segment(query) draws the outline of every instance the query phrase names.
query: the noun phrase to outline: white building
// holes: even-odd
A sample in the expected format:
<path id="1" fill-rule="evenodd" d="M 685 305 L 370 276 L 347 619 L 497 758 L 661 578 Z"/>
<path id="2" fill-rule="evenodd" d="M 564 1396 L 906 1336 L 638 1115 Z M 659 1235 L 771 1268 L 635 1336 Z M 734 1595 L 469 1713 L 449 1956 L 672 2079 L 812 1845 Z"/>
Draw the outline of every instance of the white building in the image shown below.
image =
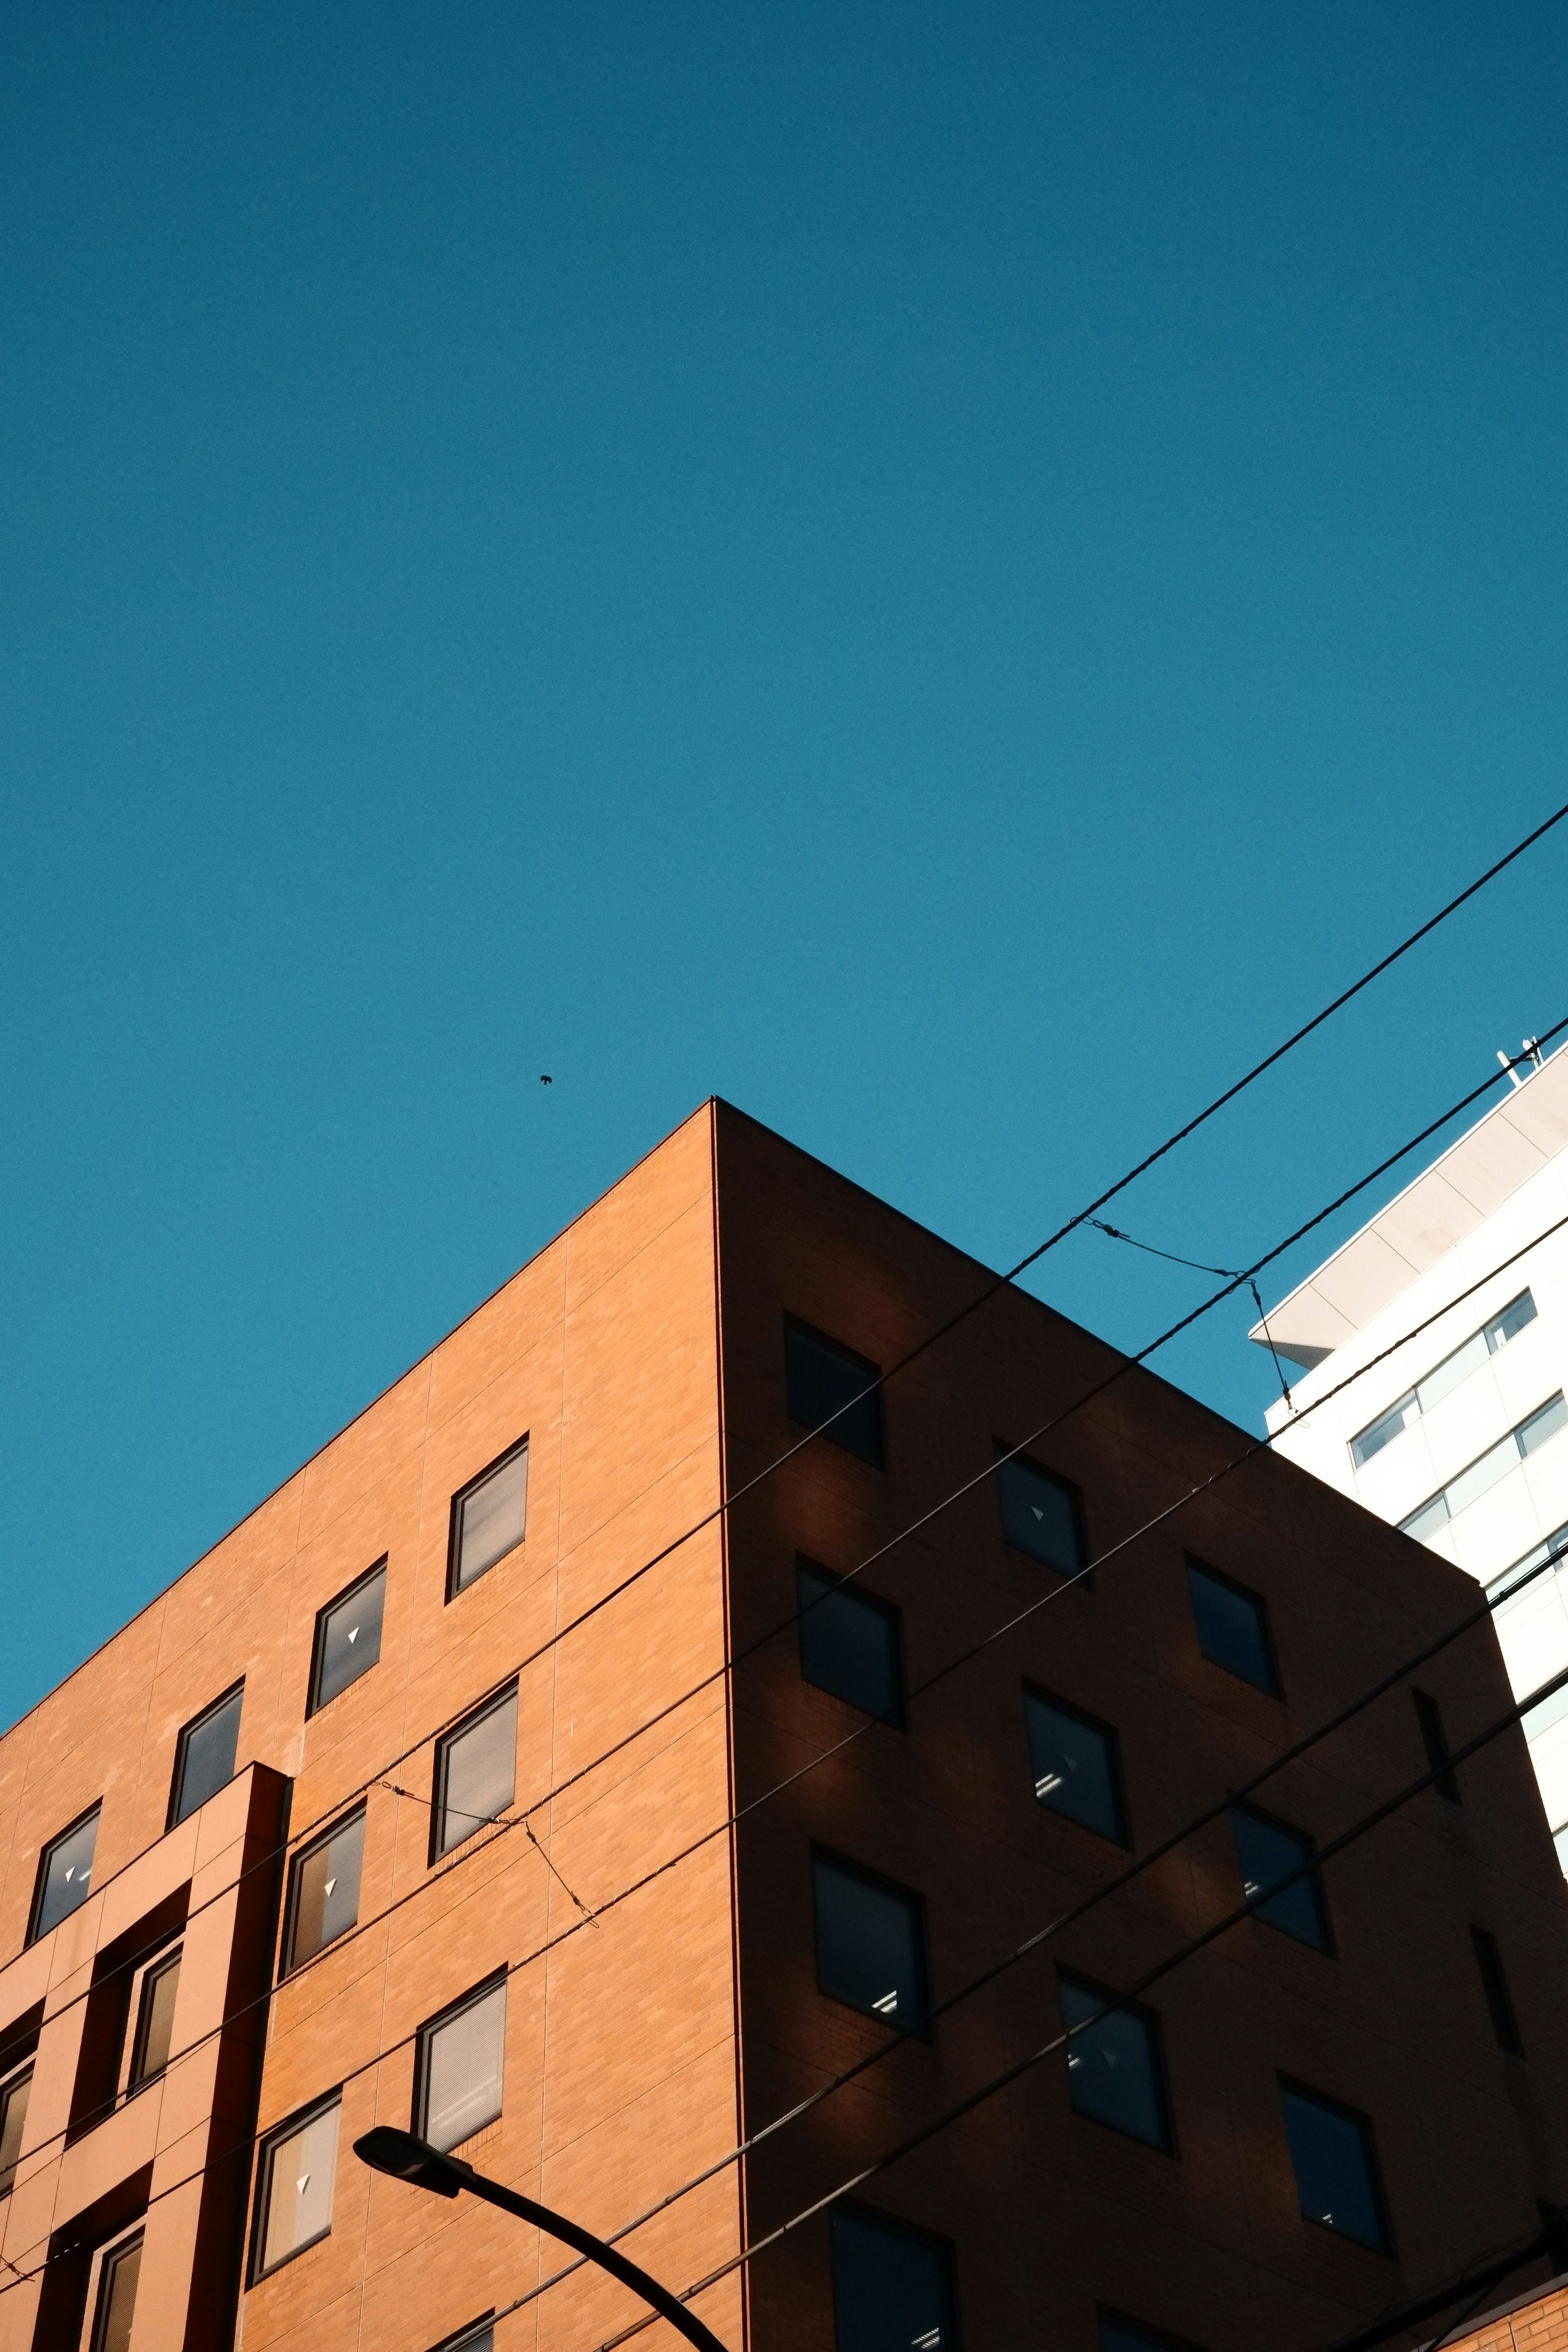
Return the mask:
<path id="1" fill-rule="evenodd" d="M 1278 1450 L 1463 1568 L 1499 1600 L 1494 1620 L 1517 1696 L 1568 1665 L 1568 1047 L 1520 1078 L 1480 1121 L 1274 1309 L 1249 1335 L 1300 1369 L 1289 1408 L 1282 1399 L 1266 1415 Z M 1523 1718 L 1548 1817 L 1568 1873 L 1568 1687 Z M 1337 1395 L 1329 1393 L 1402 1339 L 1405 1343 Z"/>

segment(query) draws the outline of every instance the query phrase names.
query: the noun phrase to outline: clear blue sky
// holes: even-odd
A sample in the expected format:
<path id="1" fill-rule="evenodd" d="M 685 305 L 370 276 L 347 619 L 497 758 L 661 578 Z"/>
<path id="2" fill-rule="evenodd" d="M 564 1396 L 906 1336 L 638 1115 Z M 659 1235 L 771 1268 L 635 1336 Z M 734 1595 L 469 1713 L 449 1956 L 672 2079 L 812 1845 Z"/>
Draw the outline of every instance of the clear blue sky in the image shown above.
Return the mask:
<path id="1" fill-rule="evenodd" d="M 231 5 L 4 9 L 0 79 L 0 982 L 4 982 L 0 1720 L 17 1713 L 229 1526 L 710 1091 L 719 1091 L 992 1263 L 1008 1263 L 1568 794 L 1564 622 L 1568 16 L 1551 5 Z M 1568 1013 L 1568 827 L 1119 1207 L 1118 1223 L 1198 1258 L 1254 1255 L 1486 1072 L 1497 1048 Z M 1041 1265 L 1044 1296 L 1132 1346 L 1202 1293 L 1200 1281 L 1089 1236 Z M 1270 1384 L 1236 1307 L 1172 1352 L 1163 1370 L 1251 1426 Z"/>

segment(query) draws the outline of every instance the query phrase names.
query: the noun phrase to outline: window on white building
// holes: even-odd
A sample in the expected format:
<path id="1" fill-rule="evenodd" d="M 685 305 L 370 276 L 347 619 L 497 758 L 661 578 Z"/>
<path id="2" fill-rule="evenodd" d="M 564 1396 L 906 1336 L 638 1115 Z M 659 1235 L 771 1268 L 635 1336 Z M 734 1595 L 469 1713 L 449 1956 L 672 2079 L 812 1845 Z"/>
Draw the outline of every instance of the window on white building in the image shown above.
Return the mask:
<path id="1" fill-rule="evenodd" d="M 1530 1290 L 1524 1291 L 1452 1352 L 1384 1412 L 1349 1441 L 1352 1463 L 1359 1469 L 1460 1384 L 1535 1318 L 1537 1311 Z"/>
<path id="2" fill-rule="evenodd" d="M 1400 1528 L 1420 1541 L 1426 1541 L 1515 1467 L 1568 1426 L 1568 1403 L 1560 1391 L 1399 1523 Z"/>

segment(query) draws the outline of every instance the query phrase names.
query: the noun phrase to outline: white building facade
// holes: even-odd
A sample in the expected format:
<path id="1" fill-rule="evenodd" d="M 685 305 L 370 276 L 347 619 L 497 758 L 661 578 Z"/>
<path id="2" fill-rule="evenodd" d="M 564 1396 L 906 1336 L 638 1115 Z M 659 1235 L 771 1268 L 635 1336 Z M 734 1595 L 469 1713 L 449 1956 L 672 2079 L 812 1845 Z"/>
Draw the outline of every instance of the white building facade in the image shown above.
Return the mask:
<path id="1" fill-rule="evenodd" d="M 1282 1302 L 1250 1334 L 1297 1367 L 1289 1406 L 1281 1399 L 1266 1415 L 1276 1449 L 1467 1570 L 1494 1598 L 1496 1627 L 1516 1695 L 1526 1696 L 1568 1663 L 1568 1047 L 1523 1076 L 1485 1118 Z M 1568 1874 L 1568 1687 L 1523 1718 L 1548 1819 Z"/>

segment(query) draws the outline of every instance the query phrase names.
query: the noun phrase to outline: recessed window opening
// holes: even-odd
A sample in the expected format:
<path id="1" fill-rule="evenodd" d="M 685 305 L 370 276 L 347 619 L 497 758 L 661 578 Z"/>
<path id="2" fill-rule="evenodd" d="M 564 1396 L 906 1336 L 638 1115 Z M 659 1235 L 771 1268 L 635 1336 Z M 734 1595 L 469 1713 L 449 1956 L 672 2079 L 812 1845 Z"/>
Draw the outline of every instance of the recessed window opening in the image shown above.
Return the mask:
<path id="1" fill-rule="evenodd" d="M 283 1974 L 287 1975 L 357 1925 L 366 1813 L 363 1804 L 300 1853 L 291 1865 L 285 1928 Z"/>
<path id="2" fill-rule="evenodd" d="M 27 1940 L 29 1945 L 46 1934 L 86 1901 L 89 1894 L 100 1808 L 97 1805 L 44 1848 L 40 1858 L 32 1921 Z"/>
<path id="3" fill-rule="evenodd" d="M 1495 2039 L 1500 2049 L 1519 2059 L 1524 2055 L 1521 2035 L 1499 1945 L 1489 1931 L 1472 1924 L 1470 1934 Z"/>
<path id="4" fill-rule="evenodd" d="M 494 2352 L 493 2314 L 487 2314 L 484 2318 L 468 2324 L 453 2335 L 443 2338 L 439 2344 L 431 2347 L 431 2352 Z"/>
<path id="5" fill-rule="evenodd" d="M 1081 1496 L 1076 1486 L 995 1440 L 995 1480 L 1005 1543 L 1064 1577 L 1077 1576 L 1087 1565 L 1088 1558 Z"/>
<path id="6" fill-rule="evenodd" d="M 1353 1465 L 1362 1467 L 1458 1387 L 1535 1318 L 1537 1310 L 1528 1288 L 1438 1363 L 1428 1374 L 1349 1442 Z"/>
<path id="7" fill-rule="evenodd" d="M 177 1750 L 169 1820 L 170 1829 L 182 1822 L 233 1780 L 244 1691 L 242 1681 L 216 1701 L 182 1730 Z"/>
<path id="8" fill-rule="evenodd" d="M 436 1759 L 430 1859 L 432 1863 L 496 1820 L 510 1806 L 514 1799 L 518 1716 L 518 1687 L 514 1683 L 439 1741 Z"/>
<path id="9" fill-rule="evenodd" d="M 1463 1803 L 1457 1777 L 1452 1768 L 1450 1750 L 1438 1705 L 1436 1699 L 1425 1691 L 1412 1688 L 1412 1697 L 1429 1769 L 1436 1775 L 1431 1785 L 1439 1796 L 1456 1806 Z"/>
<path id="10" fill-rule="evenodd" d="M 1195 2352 L 1195 2348 L 1187 2343 L 1121 2315 L 1102 2308 L 1097 2315 L 1097 2352 Z"/>
<path id="11" fill-rule="evenodd" d="M 1058 1990 L 1063 2022 L 1073 2037 L 1065 2045 L 1069 2102 L 1077 2113 L 1167 2152 L 1173 2152 L 1173 2129 L 1156 2017 L 1140 2002 L 1110 2007 L 1118 1997 L 1109 1990 L 1058 1970 Z"/>
<path id="12" fill-rule="evenodd" d="M 1267 1607 L 1264 1598 L 1189 1555 L 1186 1561 L 1189 1592 L 1200 1651 L 1212 1663 L 1273 1696 L 1280 1696 L 1280 1684 Z"/>
<path id="13" fill-rule="evenodd" d="M 252 2280 L 263 2276 L 331 2231 L 342 2095 L 336 2092 L 268 2135 L 263 2145 L 258 2181 L 258 2219 L 253 2242 Z"/>
<path id="14" fill-rule="evenodd" d="M 526 1531 L 529 1443 L 526 1434 L 452 1498 L 450 1525 L 447 1599 L 455 1598 L 523 1542 Z"/>
<path id="15" fill-rule="evenodd" d="M 1130 1843 L 1115 1731 L 1059 1700 L 1026 1686 L 1024 1697 L 1032 1779 L 1037 1801 L 1046 1808 L 1123 1846 Z"/>
<path id="16" fill-rule="evenodd" d="M 959 2335 L 952 2249 L 947 2242 L 858 2205 L 839 2203 L 831 2210 L 829 2225 L 835 2347 L 840 2352 L 958 2352 Z"/>
<path id="17" fill-rule="evenodd" d="M 1568 1552 L 1568 1525 L 1563 1526 L 1486 1583 L 1484 1590 L 1491 1601 L 1494 1623 L 1509 1614 L 1528 1590 L 1535 1589 L 1546 1570 L 1551 1569 L 1553 1583 L 1562 1573 L 1562 1564 Z"/>
<path id="18" fill-rule="evenodd" d="M 89 2330 L 85 2339 L 90 2352 L 129 2352 L 135 2308 L 143 2243 L 143 2226 L 140 2225 L 100 2249 L 93 2261 L 89 2287 Z"/>
<path id="19" fill-rule="evenodd" d="M 858 1582 L 847 1585 L 802 1558 L 796 1570 L 801 1669 L 803 1679 L 901 1731 L 907 1728 L 900 1612 L 894 1605 L 862 1589 Z"/>
<path id="20" fill-rule="evenodd" d="M 824 1993 L 906 2031 L 929 2034 L 929 2001 L 922 1899 L 916 1894 L 833 1856 L 816 1851 L 812 1857 L 817 1983 Z"/>
<path id="21" fill-rule="evenodd" d="M 171 2050 L 183 1948 L 177 1945 L 148 1959 L 132 1972 L 127 2014 L 129 2026 L 118 2088 L 121 2097 L 131 2097 L 163 2074 Z"/>
<path id="22" fill-rule="evenodd" d="M 1392 2253 L 1392 2240 L 1378 2173 L 1369 2119 L 1333 2100 L 1280 2078 L 1280 2094 L 1287 2137 L 1303 2217 L 1383 2254 Z"/>
<path id="23" fill-rule="evenodd" d="M 380 1657 L 387 1564 L 384 1558 L 343 1593 L 321 1610 L 317 1618 L 308 1713 L 311 1715 L 377 1664 Z"/>
<path id="24" fill-rule="evenodd" d="M 1560 1390 L 1397 1524 L 1402 1531 L 1425 1543 L 1568 1425 L 1568 1402 Z"/>
<path id="25" fill-rule="evenodd" d="M 416 2055 L 414 2131 L 439 2150 L 450 2150 L 502 2114 L 507 1979 L 504 1975 L 472 1992 L 421 2029 Z"/>
<path id="26" fill-rule="evenodd" d="M 1255 1916 L 1274 1927 L 1323 1952 L 1331 1950 L 1326 1900 L 1315 1860 L 1315 1846 L 1310 1836 L 1247 1804 L 1232 1803 L 1229 1821 L 1245 1896 L 1255 1903 Z M 1302 1871 L 1286 1886 L 1279 1883 Z"/>
<path id="27" fill-rule="evenodd" d="M 881 1469 L 886 1464 L 880 1367 L 810 1326 L 784 1318 L 784 1346 L 787 1413 L 791 1421 L 805 1430 L 820 1430 L 825 1440 Z"/>
<path id="28" fill-rule="evenodd" d="M 14 2184 L 28 2107 L 33 2074 L 32 2055 L 0 2076 L 0 2199 L 8 2195 Z"/>

